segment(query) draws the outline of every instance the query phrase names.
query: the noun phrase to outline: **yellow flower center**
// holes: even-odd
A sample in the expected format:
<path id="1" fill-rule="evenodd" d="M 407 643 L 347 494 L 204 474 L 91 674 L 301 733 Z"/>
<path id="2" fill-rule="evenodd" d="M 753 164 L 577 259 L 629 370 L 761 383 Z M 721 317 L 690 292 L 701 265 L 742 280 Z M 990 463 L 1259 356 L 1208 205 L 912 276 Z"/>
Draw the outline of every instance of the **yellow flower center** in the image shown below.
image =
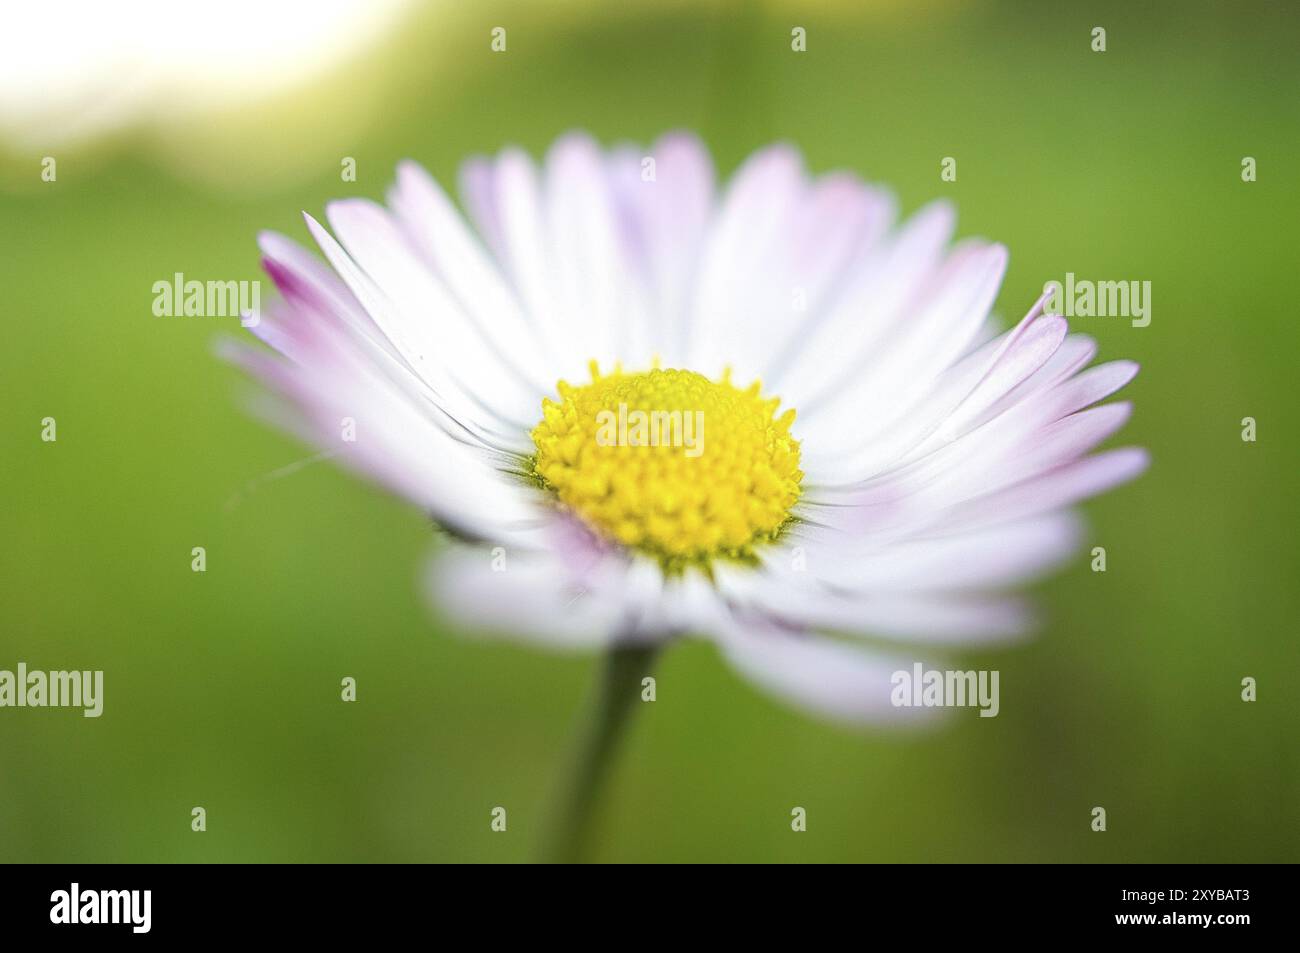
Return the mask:
<path id="1" fill-rule="evenodd" d="M 602 374 L 592 361 L 590 383 L 576 387 L 562 380 L 556 385 L 560 400 L 543 399 L 543 418 L 530 434 L 536 448 L 531 474 L 599 535 L 655 556 L 669 569 L 722 557 L 750 559 L 754 546 L 775 538 L 791 518 L 791 510 L 800 495 L 799 444 L 789 433 L 796 413 L 790 408 L 777 417 L 779 398 L 762 398 L 758 381 L 742 391 L 731 384 L 728 371 L 717 382 L 693 371 L 655 368 L 646 372 Z"/>

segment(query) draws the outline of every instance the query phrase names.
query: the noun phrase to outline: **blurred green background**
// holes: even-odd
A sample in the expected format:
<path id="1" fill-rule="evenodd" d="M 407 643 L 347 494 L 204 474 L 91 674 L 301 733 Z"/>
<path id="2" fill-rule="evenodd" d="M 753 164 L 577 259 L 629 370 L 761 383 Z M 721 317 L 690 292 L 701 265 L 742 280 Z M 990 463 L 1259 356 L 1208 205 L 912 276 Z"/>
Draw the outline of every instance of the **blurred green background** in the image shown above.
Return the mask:
<path id="1" fill-rule="evenodd" d="M 381 198 L 399 158 L 418 158 L 446 183 L 466 155 L 517 142 L 537 154 L 569 127 L 642 143 L 675 126 L 700 131 L 726 174 L 753 148 L 778 137 L 799 144 L 815 172 L 844 166 L 895 189 L 905 213 L 942 194 L 958 202 L 960 231 L 1005 241 L 1013 256 L 997 309 L 1018 318 L 1050 277 L 1129 278 L 1153 282 L 1151 326 L 1097 317 L 1073 322 L 1101 342 L 1100 359 L 1139 359 L 1134 418 L 1120 440 L 1151 447 L 1155 464 L 1143 479 L 1087 506 L 1094 544 L 1108 548 L 1109 572 L 1091 573 L 1086 558 L 1037 588 L 1049 623 L 1031 644 L 956 659 L 1001 672 L 1002 712 L 995 720 L 961 713 L 937 732 L 900 735 L 833 728 L 778 705 L 735 676 L 707 643 L 681 643 L 661 659 L 657 703 L 640 706 L 596 826 L 596 859 L 639 861 L 1299 861 L 1297 437 L 1296 218 L 1300 208 L 1300 10 L 1277 2 L 1063 5 L 1032 3 L 504 4 L 423 4 L 390 40 L 294 98 L 205 129 L 224 179 L 186 174 L 167 141 L 187 131 L 140 130 L 58 150 L 58 182 L 40 182 L 40 152 L 10 152 L 0 164 L 0 283 L 6 291 L 0 470 L 0 667 L 104 669 L 107 701 L 101 719 L 57 709 L 0 709 L 0 861 L 512 861 L 529 859 L 594 675 L 594 659 L 461 638 L 430 619 L 416 588 L 433 539 L 421 514 L 323 463 L 250 488 L 250 481 L 311 453 L 240 411 L 248 383 L 212 355 L 214 338 L 240 333 L 235 319 L 153 317 L 155 280 L 259 277 L 255 231 L 269 226 L 306 240 L 298 213 L 345 194 Z M 508 27 L 508 53 L 490 53 L 489 30 Z M 493 806 L 508 807 L 508 833 L 488 829 Z M 939 181 L 941 157 L 958 158 L 958 182 Z M 208 572 L 190 572 L 190 548 L 207 547 Z M 358 702 L 338 700 L 344 675 L 358 679 Z M 357 158 L 358 182 L 339 181 L 343 155 Z M 792 806 L 808 809 L 807 833 L 790 832 Z M 1241 157 L 1257 157 L 1258 182 L 1241 182 Z M 793 25 L 807 28 L 808 52 L 790 52 Z M 208 831 L 190 832 L 192 806 L 208 809 Z M 39 440 L 42 417 L 57 417 L 57 443 Z M 1258 442 L 1240 440 L 1242 417 L 1258 418 Z M 1107 28 L 1107 53 L 1091 52 L 1090 29 Z M 1258 679 L 1259 701 L 1239 700 L 1244 676 Z M 1095 805 L 1108 810 L 1107 833 L 1088 826 Z"/>

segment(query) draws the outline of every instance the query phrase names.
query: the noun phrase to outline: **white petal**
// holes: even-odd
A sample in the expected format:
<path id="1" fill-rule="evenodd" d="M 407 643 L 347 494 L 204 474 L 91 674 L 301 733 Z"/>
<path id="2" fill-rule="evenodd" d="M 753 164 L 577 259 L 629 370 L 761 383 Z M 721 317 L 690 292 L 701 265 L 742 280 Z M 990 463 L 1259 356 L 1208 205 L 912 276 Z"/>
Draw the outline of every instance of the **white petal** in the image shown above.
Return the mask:
<path id="1" fill-rule="evenodd" d="M 1134 478 L 1144 471 L 1150 463 L 1148 452 L 1143 449 L 1130 447 L 1118 449 L 1087 457 L 991 495 L 971 500 L 954 509 L 945 520 L 952 531 L 966 531 L 999 522 L 1024 518 L 1072 504 L 1110 489 Z"/>
<path id="2" fill-rule="evenodd" d="M 407 161 L 399 165 L 397 184 L 390 194 L 391 203 L 408 234 L 466 313 L 472 315 L 476 326 L 489 335 L 494 345 L 541 395 L 554 386 L 555 355 L 547 354 L 548 342 L 539 335 L 518 303 L 498 265 L 483 248 L 439 184 L 418 164 Z"/>
<path id="3" fill-rule="evenodd" d="M 838 484 L 853 485 L 895 466 L 946 446 L 972 429 L 990 407 L 1031 375 L 1057 350 L 1067 330 L 1064 319 L 1052 316 L 1034 319 L 1033 309 L 1024 322 L 1006 335 L 983 346 L 936 381 L 930 396 L 888 428 L 867 439 L 842 419 L 848 407 L 841 407 L 841 417 L 818 413 L 800 423 L 799 438 L 811 442 L 804 464 L 811 485 L 827 490 Z M 835 450 L 817 452 L 818 445 L 828 445 Z M 840 436 L 838 448 L 835 442 L 837 420 Z M 845 490 L 851 501 L 853 492 Z"/>
<path id="4" fill-rule="evenodd" d="M 977 532 L 889 542 L 873 541 L 868 538 L 846 539 L 841 546 L 806 547 L 802 562 L 805 572 L 839 589 L 868 593 L 934 591 L 971 591 L 1004 587 L 1032 580 L 1058 568 L 1077 551 L 1082 533 L 1081 520 L 1071 512 L 1057 512 L 1016 523 L 991 527 Z M 765 561 L 772 566 L 783 565 L 783 554 L 774 553 Z"/>
<path id="5" fill-rule="evenodd" d="M 770 250 L 779 243 L 806 187 L 799 153 L 786 145 L 767 147 L 751 156 L 733 177 L 704 249 L 688 344 L 690 368 L 712 375 L 728 365 L 736 367 L 742 379 L 761 370 L 764 349 L 746 322 L 750 291 Z"/>
<path id="6" fill-rule="evenodd" d="M 819 444 L 858 449 L 852 465 L 861 476 L 869 473 L 872 458 L 880 460 L 875 438 L 888 430 L 894 421 L 911 416 L 915 406 L 941 386 L 938 376 L 965 352 L 986 318 L 1006 266 L 1006 252 L 1001 246 L 968 246 L 954 253 L 937 280 L 927 302 L 917 302 L 917 313 L 877 343 L 879 355 L 869 369 L 848 384 L 829 406 L 813 407 L 798 435 Z M 839 437 L 834 443 L 828 438 L 832 433 Z"/>
<path id="7" fill-rule="evenodd" d="M 486 444 L 505 451 L 526 449 L 519 435 L 492 425 L 481 412 L 476 413 L 472 402 L 448 376 L 435 356 L 438 346 L 435 338 L 419 322 L 411 322 L 396 309 L 390 300 L 348 255 L 333 237 L 311 215 L 304 215 L 308 227 L 327 258 L 406 365 L 426 386 L 430 400 Z"/>
<path id="8" fill-rule="evenodd" d="M 645 308 L 638 277 L 630 266 L 625 232 L 620 228 L 612 183 L 606 169 L 606 159 L 596 143 L 584 135 L 571 134 L 558 140 L 548 153 L 545 171 L 545 202 L 555 302 L 575 341 L 580 342 L 583 355 L 607 366 L 627 357 L 627 323 L 640 323 L 636 316 Z"/>
<path id="9" fill-rule="evenodd" d="M 560 362 L 555 371 L 556 378 L 580 375 L 587 364 L 586 344 L 577 333 L 577 327 L 562 313 L 556 293 L 552 238 L 547 222 L 545 197 L 536 167 L 527 155 L 516 149 L 506 149 L 496 160 L 491 180 L 492 198 L 500 232 L 501 262 L 517 296 L 529 314 L 533 325 Z"/>
<path id="10" fill-rule="evenodd" d="M 815 715 L 852 725 L 877 724 L 915 724 L 935 716 L 937 709 L 895 707 L 891 701 L 893 672 L 911 670 L 912 660 L 868 653 L 860 648 L 811 635 L 781 629 L 760 618 L 743 619 L 723 615 L 716 624 L 716 639 L 727 660 L 742 674 L 781 699 Z"/>
<path id="11" fill-rule="evenodd" d="M 610 159 L 611 176 L 632 246 L 638 250 L 638 267 L 644 277 L 648 301 L 640 326 L 635 324 L 636 315 L 631 315 L 628 361 L 633 362 L 659 355 L 667 367 L 689 366 L 685 349 L 692 294 L 702 248 L 713 215 L 714 187 L 714 166 L 707 150 L 693 135 L 674 133 L 662 137 L 647 153 L 630 147 L 619 150 Z M 644 158 L 654 159 L 654 178 L 643 175 Z"/>
<path id="12" fill-rule="evenodd" d="M 877 365 L 876 343 L 900 320 L 903 307 L 922 290 L 942 259 L 944 248 L 951 236 L 956 217 L 949 202 L 932 202 L 907 221 L 898 233 L 857 268 L 858 274 L 838 296 L 831 312 L 811 327 L 785 373 L 768 383 L 784 399 L 805 412 L 815 410 L 823 399 L 844 392 L 851 382 L 871 373 Z"/>
<path id="13" fill-rule="evenodd" d="M 376 375 L 366 376 L 360 369 L 351 374 L 330 373 L 330 369 L 291 364 L 250 348 L 232 348 L 228 355 L 292 401 L 303 416 L 304 432 L 315 445 L 332 453 L 339 462 L 361 472 L 430 512 L 438 521 L 467 535 L 503 541 L 529 529 L 543 519 L 535 491 L 488 465 L 478 452 L 454 441 L 428 417 Z M 343 419 L 353 420 L 355 440 L 342 440 Z"/>
<path id="14" fill-rule="evenodd" d="M 1009 597 L 894 591 L 871 593 L 832 589 L 809 572 L 790 572 L 771 563 L 764 571 L 714 567 L 719 589 L 729 601 L 783 621 L 793 627 L 843 633 L 863 637 L 953 644 L 1003 642 L 1021 639 L 1031 630 L 1035 621 L 1023 601 Z M 820 554 L 814 549 L 807 556 L 816 564 Z"/>
<path id="15" fill-rule="evenodd" d="M 392 216 L 381 207 L 363 198 L 331 202 L 327 208 L 329 221 L 352 257 L 382 291 L 402 320 L 402 336 L 415 347 L 435 389 L 462 395 L 467 406 L 474 407 L 478 419 L 517 431 L 526 430 L 539 416 L 540 397 L 536 386 L 526 385 L 517 366 L 512 366 L 480 326 L 473 323 L 428 265 L 418 258 L 415 249 Z"/>
<path id="16" fill-rule="evenodd" d="M 648 635 L 629 623 L 629 608 L 621 582 L 626 576 L 626 564 L 613 557 L 579 575 L 563 560 L 552 555 L 534 556 L 510 552 L 494 553 L 488 548 L 456 545 L 436 555 L 429 572 L 430 592 L 434 605 L 479 634 L 495 634 L 541 642 L 552 648 L 589 649 L 607 646 L 617 638 Z"/>

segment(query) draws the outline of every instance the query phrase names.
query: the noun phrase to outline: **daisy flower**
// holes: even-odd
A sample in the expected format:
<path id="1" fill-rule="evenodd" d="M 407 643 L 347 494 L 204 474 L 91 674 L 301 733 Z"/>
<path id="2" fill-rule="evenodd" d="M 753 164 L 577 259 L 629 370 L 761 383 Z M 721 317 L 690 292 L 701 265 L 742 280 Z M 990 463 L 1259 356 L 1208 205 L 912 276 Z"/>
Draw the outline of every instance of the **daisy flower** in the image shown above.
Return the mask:
<path id="1" fill-rule="evenodd" d="M 668 134 L 646 153 L 627 146 L 605 151 L 583 134 L 559 139 L 539 166 L 517 148 L 466 162 L 461 173 L 462 210 L 417 163 L 401 163 L 386 207 L 364 199 L 341 199 L 305 222 L 325 261 L 277 233 L 260 236 L 265 267 L 281 294 L 253 330 L 270 348 L 237 345 L 234 357 L 277 394 L 275 420 L 422 508 L 451 533 L 429 575 L 437 605 L 475 628 L 572 650 L 654 645 L 685 636 L 711 639 L 736 669 L 777 696 L 822 716 L 853 722 L 892 721 L 909 713 L 890 704 L 891 676 L 923 653 L 1022 636 L 1032 623 L 1026 605 L 1007 590 L 1070 559 L 1081 537 L 1072 504 L 1137 476 L 1148 463 L 1138 447 L 1088 454 L 1128 420 L 1129 403 L 1097 404 L 1131 380 L 1138 367 L 1124 360 L 1089 367 L 1097 345 L 1037 302 L 1007 331 L 989 314 L 1008 262 L 1004 246 L 971 239 L 953 244 L 953 208 L 938 201 L 897 225 L 893 197 L 845 172 L 810 177 L 796 149 L 780 144 L 757 151 L 720 187 L 707 150 L 691 135 Z"/>

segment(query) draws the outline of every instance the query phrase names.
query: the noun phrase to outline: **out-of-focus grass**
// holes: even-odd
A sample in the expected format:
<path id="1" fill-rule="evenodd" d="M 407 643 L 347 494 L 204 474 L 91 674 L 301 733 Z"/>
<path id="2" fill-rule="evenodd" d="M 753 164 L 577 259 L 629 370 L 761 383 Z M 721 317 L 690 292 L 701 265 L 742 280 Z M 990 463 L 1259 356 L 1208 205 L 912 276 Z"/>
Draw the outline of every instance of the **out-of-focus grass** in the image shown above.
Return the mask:
<path id="1" fill-rule="evenodd" d="M 256 278 L 255 231 L 270 226 L 301 236 L 298 212 L 347 193 L 381 197 L 398 158 L 417 157 L 447 181 L 464 155 L 514 142 L 538 151 L 570 126 L 643 142 L 676 125 L 700 129 L 727 172 L 752 148 L 774 137 L 799 143 L 815 170 L 846 166 L 895 188 L 906 211 L 943 194 L 959 203 L 961 232 L 999 238 L 1013 253 L 998 309 L 1018 317 L 1045 280 L 1064 275 L 1153 281 L 1153 323 L 1141 330 L 1113 318 L 1077 321 L 1101 342 L 1101 358 L 1134 357 L 1144 364 L 1125 441 L 1150 446 L 1156 463 L 1141 481 L 1087 506 L 1094 544 L 1108 548 L 1109 572 L 1094 575 L 1085 561 L 1038 588 L 1049 625 L 1031 645 L 958 659 L 1002 672 L 1002 714 L 994 720 L 962 716 L 932 735 L 849 734 L 784 710 L 736 678 L 705 644 L 683 644 L 663 659 L 657 703 L 642 708 L 602 816 L 599 857 L 646 860 L 1296 860 L 1295 621 L 1297 617 L 1295 327 L 1290 301 L 1300 142 L 1296 16 L 1280 3 L 1113 5 L 1084 12 L 1032 4 L 931 6 L 924 16 L 737 6 L 575 14 L 486 3 L 445 20 L 431 7 L 379 63 L 395 92 L 346 153 L 358 158 L 359 182 L 340 183 L 335 156 L 312 179 L 247 198 L 211 192 L 160 171 L 145 148 L 60 156 L 58 183 L 0 200 L 8 323 L 0 363 L 4 543 L 0 551 L 0 666 L 105 669 L 106 708 L 98 721 L 60 710 L 0 709 L 0 860 L 524 860 L 592 673 L 590 660 L 462 640 L 431 621 L 418 594 L 420 567 L 433 543 L 420 514 L 321 463 L 233 498 L 253 479 L 310 452 L 242 415 L 235 400 L 248 386 L 210 351 L 234 321 L 152 317 L 151 284 L 180 270 L 195 278 Z M 509 26 L 509 53 L 488 51 L 490 26 Z M 508 807 L 509 833 L 490 833 L 489 810 Z M 337 700 L 342 676 L 358 678 L 358 703 Z M 808 28 L 808 53 L 789 51 L 789 28 Z M 790 833 L 791 806 L 808 808 L 808 833 Z M 939 182 L 940 157 L 958 158 L 958 182 Z M 208 832 L 190 833 L 191 806 L 208 808 Z M 1243 155 L 1259 159 L 1259 182 L 1240 182 Z M 1107 27 L 1109 51 L 1089 51 L 1089 29 Z M 190 548 L 207 547 L 208 572 L 190 573 Z M 43 416 L 58 418 L 58 443 L 38 440 Z M 1089 831 L 1092 806 L 1107 807 L 1108 833 Z M 1259 679 L 1259 702 L 1238 700 L 1245 675 Z M 1259 419 L 1258 443 L 1239 440 L 1243 416 Z"/>

